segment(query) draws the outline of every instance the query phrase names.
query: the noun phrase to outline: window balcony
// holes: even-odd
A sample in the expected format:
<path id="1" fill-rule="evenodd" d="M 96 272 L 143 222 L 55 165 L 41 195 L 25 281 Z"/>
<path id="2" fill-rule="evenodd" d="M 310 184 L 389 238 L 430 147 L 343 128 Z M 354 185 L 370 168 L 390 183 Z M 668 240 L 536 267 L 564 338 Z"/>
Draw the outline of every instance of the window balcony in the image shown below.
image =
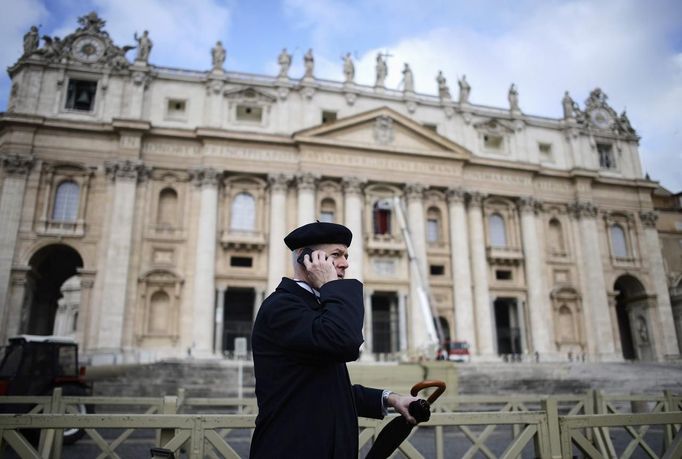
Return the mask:
<path id="1" fill-rule="evenodd" d="M 520 248 L 507 246 L 508 247 L 492 246 L 486 246 L 486 255 L 490 264 L 503 265 L 518 265 L 523 259 L 523 254 Z"/>
<path id="2" fill-rule="evenodd" d="M 266 243 L 264 233 L 256 231 L 232 230 L 223 230 L 221 236 L 220 243 L 224 249 L 229 249 L 251 251 L 260 251 L 264 248 Z"/>
<path id="3" fill-rule="evenodd" d="M 366 250 L 370 255 L 391 256 L 401 256 L 406 250 L 405 242 L 402 237 L 390 234 L 371 234 L 366 236 Z"/>

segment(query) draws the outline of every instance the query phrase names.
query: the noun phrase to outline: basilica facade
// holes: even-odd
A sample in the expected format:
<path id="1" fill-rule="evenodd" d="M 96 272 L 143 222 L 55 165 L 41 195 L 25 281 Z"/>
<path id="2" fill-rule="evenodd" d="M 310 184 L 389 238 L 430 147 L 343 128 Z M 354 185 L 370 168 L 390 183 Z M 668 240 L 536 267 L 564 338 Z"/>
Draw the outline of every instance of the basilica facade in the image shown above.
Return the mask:
<path id="1" fill-rule="evenodd" d="M 153 66 L 153 35 L 136 33 L 137 49 L 113 43 L 102 19 L 92 12 L 66 38 L 47 37 L 42 47 L 34 29 L 25 34 L 23 54 L 9 70 L 12 86 L 8 109 L 0 117 L 0 340 L 20 333 L 73 335 L 92 363 L 147 361 L 168 357 L 248 354 L 248 339 L 258 305 L 292 269 L 292 257 L 281 240 L 294 227 L 317 220 L 343 223 L 354 232 L 348 275 L 365 283 L 364 359 L 413 359 L 430 356 L 427 313 L 420 303 L 425 296 L 445 340 L 468 342 L 474 360 L 495 360 L 512 357 L 545 361 L 579 359 L 594 361 L 634 359 L 659 361 L 678 357 L 679 312 L 671 307 L 651 195 L 657 184 L 643 178 L 638 151 L 638 137 L 625 115 L 614 112 L 602 90 L 596 88 L 582 106 L 561 93 L 564 116 L 559 119 L 524 114 L 515 84 L 509 88 L 509 107 L 483 107 L 470 102 L 471 85 L 463 78 L 454 97 L 443 74 L 437 75 L 438 96 L 415 93 L 410 66 L 405 65 L 402 90 L 385 88 L 386 66 L 379 54 L 374 85 L 357 83 L 350 54 L 339 70 L 340 82 L 315 78 L 312 50 L 305 55 L 305 75 L 290 75 L 291 57 L 284 49 L 278 59 L 279 75 L 267 76 L 225 71 L 225 50 L 220 42 L 213 48 L 211 69 L 200 71 Z"/>

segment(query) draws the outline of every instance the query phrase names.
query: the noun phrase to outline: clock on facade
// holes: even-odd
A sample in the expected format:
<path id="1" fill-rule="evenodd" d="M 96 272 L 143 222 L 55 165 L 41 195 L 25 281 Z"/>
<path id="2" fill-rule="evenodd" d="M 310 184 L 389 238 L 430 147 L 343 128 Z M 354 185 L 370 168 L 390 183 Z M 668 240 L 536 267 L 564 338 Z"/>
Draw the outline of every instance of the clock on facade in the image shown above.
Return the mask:
<path id="1" fill-rule="evenodd" d="M 75 40 L 72 46 L 72 53 L 75 58 L 84 63 L 93 63 L 99 60 L 103 56 L 105 49 L 104 43 L 98 38 L 90 36 L 83 36 Z"/>
<path id="2" fill-rule="evenodd" d="M 601 108 L 597 108 L 591 112 L 590 116 L 593 123 L 598 127 L 603 129 L 609 127 L 612 121 L 610 116 L 608 112 Z"/>

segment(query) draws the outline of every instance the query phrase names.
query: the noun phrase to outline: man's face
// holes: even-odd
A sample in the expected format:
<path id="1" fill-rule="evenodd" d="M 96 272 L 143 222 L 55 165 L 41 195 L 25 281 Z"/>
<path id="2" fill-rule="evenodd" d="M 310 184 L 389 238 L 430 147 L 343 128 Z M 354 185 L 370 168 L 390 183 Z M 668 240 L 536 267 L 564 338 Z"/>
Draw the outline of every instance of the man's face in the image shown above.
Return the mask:
<path id="1" fill-rule="evenodd" d="M 324 251 L 332 261 L 336 269 L 337 277 L 342 280 L 345 276 L 345 272 L 349 265 L 348 260 L 348 247 L 342 244 L 320 244 L 314 249 Z"/>

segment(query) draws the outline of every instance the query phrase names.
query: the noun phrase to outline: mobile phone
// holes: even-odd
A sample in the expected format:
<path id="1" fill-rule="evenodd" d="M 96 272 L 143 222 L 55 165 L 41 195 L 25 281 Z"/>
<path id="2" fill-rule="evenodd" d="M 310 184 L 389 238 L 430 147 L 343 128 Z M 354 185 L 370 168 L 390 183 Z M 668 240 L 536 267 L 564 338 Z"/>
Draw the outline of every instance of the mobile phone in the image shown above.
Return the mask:
<path id="1" fill-rule="evenodd" d="M 298 257 L 297 260 L 298 263 L 305 267 L 304 260 L 305 256 L 308 255 L 312 262 L 312 257 L 313 249 L 309 248 L 305 248 Z M 325 254 L 325 259 L 329 258 Z"/>
<path id="2" fill-rule="evenodd" d="M 305 248 L 298 257 L 297 260 L 298 263 L 305 267 L 304 259 L 306 255 L 308 255 L 312 261 L 312 256 L 313 250 L 310 248 Z"/>

